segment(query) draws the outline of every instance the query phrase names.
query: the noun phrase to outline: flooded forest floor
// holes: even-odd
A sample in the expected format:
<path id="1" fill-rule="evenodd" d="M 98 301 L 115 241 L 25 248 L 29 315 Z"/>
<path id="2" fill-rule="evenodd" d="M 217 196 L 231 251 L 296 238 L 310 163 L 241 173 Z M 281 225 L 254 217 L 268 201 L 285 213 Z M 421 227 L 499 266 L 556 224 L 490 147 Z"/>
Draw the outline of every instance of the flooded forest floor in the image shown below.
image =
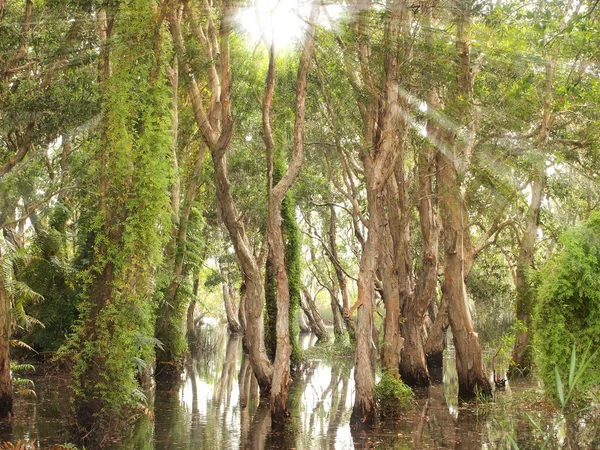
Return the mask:
<path id="1" fill-rule="evenodd" d="M 460 405 L 457 400 L 457 381 L 452 353 L 448 352 L 444 361 L 443 382 L 415 392 L 415 400 L 399 419 L 381 421 L 375 428 L 352 432 L 349 424 L 354 392 L 352 353 L 340 355 L 325 348 L 311 350 L 295 374 L 290 393 L 290 423 L 283 435 L 271 431 L 268 406 L 259 405 L 258 388 L 247 359 L 243 354 L 240 337 L 232 337 L 220 326 L 203 326 L 192 346 L 192 352 L 180 381 L 171 386 L 156 386 L 149 397 L 147 414 L 131 422 L 131 435 L 115 448 L 137 450 L 258 449 L 485 449 L 536 448 L 600 449 L 600 421 L 597 408 L 584 415 L 563 417 L 545 398 L 536 379 L 509 382 L 505 389 L 496 391 L 494 399 Z M 13 419 L 0 423 L 0 441 L 27 443 L 23 448 L 46 449 L 54 445 L 69 443 L 68 412 L 68 384 L 63 373 L 51 373 L 31 377 L 35 382 L 36 398 L 16 398 Z M 302 349 L 313 347 L 317 341 L 315 335 L 301 335 Z"/>

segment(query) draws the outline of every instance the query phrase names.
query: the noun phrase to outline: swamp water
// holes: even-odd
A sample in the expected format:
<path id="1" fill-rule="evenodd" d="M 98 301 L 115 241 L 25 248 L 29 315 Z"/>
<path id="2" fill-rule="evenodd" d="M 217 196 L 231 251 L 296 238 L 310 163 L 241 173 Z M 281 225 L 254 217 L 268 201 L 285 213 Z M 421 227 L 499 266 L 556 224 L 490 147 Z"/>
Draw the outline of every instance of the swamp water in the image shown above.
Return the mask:
<path id="1" fill-rule="evenodd" d="M 285 434 L 271 432 L 268 406 L 259 405 L 258 388 L 247 359 L 243 354 L 240 337 L 229 337 L 225 329 L 204 325 L 192 346 L 192 355 L 180 383 L 170 387 L 158 386 L 149 402 L 154 404 L 153 422 L 146 416 L 131 424 L 132 434 L 118 448 L 135 450 L 260 449 L 456 449 L 480 450 L 511 448 L 508 437 L 512 437 L 522 449 L 541 449 L 543 437 L 552 434 L 550 448 L 579 449 L 600 449 L 600 426 L 593 414 L 585 420 L 563 419 L 543 402 L 535 381 L 513 382 L 502 391 L 498 391 L 494 401 L 460 406 L 457 401 L 457 381 L 452 358 L 445 358 L 444 383 L 416 392 L 415 404 L 398 419 L 383 421 L 376 427 L 357 433 L 351 432 L 349 421 L 353 403 L 354 385 L 351 357 L 306 361 L 294 376 L 289 396 L 291 421 Z M 34 449 L 45 449 L 57 443 L 69 442 L 65 417 L 68 406 L 68 388 L 63 380 L 47 375 L 36 383 L 37 399 L 18 399 L 15 403 L 15 416 L 10 423 L 0 421 L 0 441 L 28 441 Z M 312 335 L 302 335 L 301 344 L 304 349 L 315 345 L 316 338 Z M 539 426 L 540 430 L 524 415 L 527 410 Z"/>

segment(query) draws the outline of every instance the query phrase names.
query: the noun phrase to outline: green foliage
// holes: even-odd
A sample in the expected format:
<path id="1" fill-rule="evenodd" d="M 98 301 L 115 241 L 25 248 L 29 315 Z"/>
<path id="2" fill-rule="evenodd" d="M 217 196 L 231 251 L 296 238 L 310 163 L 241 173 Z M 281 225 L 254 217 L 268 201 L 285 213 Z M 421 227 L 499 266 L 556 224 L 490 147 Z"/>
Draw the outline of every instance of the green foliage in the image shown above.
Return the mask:
<path id="1" fill-rule="evenodd" d="M 10 365 L 13 378 L 13 386 L 17 395 L 36 398 L 35 385 L 34 381 L 23 376 L 23 374 L 29 374 L 35 372 L 35 367 L 30 364 L 19 364 L 13 361 L 12 360 Z"/>
<path id="2" fill-rule="evenodd" d="M 475 305 L 474 312 L 474 320 L 480 341 L 483 345 L 497 347 L 505 334 L 510 330 L 514 322 L 513 303 L 514 305 L 515 292 L 508 265 L 501 254 L 484 251 L 478 258 L 469 275 L 468 282 L 468 292 Z"/>
<path id="3" fill-rule="evenodd" d="M 414 394 L 410 387 L 403 383 L 398 375 L 389 371 L 384 371 L 381 379 L 375 388 L 375 400 L 378 405 L 380 415 L 387 418 L 397 417 L 411 404 Z"/>
<path id="4" fill-rule="evenodd" d="M 572 364 L 571 347 L 575 347 L 580 353 L 589 346 L 596 349 L 600 344 L 600 213 L 596 212 L 584 223 L 569 230 L 561 236 L 559 252 L 550 260 L 541 273 L 541 281 L 538 293 L 538 302 L 534 318 L 535 346 L 538 351 L 538 363 L 547 393 L 555 399 L 561 400 L 560 389 L 556 382 L 556 375 L 565 380 Z M 600 371 L 595 363 L 582 375 L 586 383 L 600 384 Z"/>
<path id="5" fill-rule="evenodd" d="M 156 271 L 162 260 L 163 248 L 170 231 L 169 198 L 168 191 L 172 170 L 171 158 L 170 93 L 166 80 L 166 69 L 168 53 L 166 28 L 157 21 L 155 1 L 150 0 L 133 0 L 119 4 L 111 38 L 111 75 L 104 81 L 103 104 L 103 138 L 94 162 L 96 175 L 105 188 L 95 206 L 96 215 L 90 220 L 94 243 L 91 264 L 82 277 L 86 284 L 85 300 L 81 306 L 81 324 L 71 344 L 75 354 L 74 377 L 74 404 L 79 422 L 88 432 L 92 423 L 109 429 L 115 425 L 127 406 L 136 408 L 137 369 L 154 355 L 154 305 L 152 301 Z"/>
<path id="6" fill-rule="evenodd" d="M 566 419 L 592 409 L 594 406 L 589 406 L 579 409 L 574 408 L 578 394 L 585 390 L 590 385 L 586 379 L 587 374 L 598 353 L 598 349 L 590 355 L 590 346 L 587 347 L 583 354 L 578 358 L 575 345 L 573 345 L 571 351 L 568 369 L 568 378 L 563 378 L 559 372 L 558 367 L 554 366 L 554 385 L 559 404 L 559 412 L 557 416 L 553 421 L 550 427 L 543 427 L 539 422 L 526 412 L 524 414 L 530 422 L 543 438 L 543 442 L 540 448 L 545 449 L 555 441 L 559 425 Z M 508 438 L 513 449 L 518 450 L 520 447 L 510 434 Z"/>
<path id="7" fill-rule="evenodd" d="M 30 314 L 36 317 L 45 326 L 33 328 L 24 339 L 32 345 L 39 351 L 56 351 L 64 342 L 78 315 L 77 307 L 78 299 L 75 281 L 76 274 L 69 261 L 66 223 L 71 219 L 72 211 L 63 203 L 58 203 L 48 213 L 47 226 L 42 219 L 34 227 L 35 234 L 32 244 L 29 249 L 29 258 L 28 263 L 21 272 L 22 279 L 34 290 L 44 297 L 29 308 Z"/>

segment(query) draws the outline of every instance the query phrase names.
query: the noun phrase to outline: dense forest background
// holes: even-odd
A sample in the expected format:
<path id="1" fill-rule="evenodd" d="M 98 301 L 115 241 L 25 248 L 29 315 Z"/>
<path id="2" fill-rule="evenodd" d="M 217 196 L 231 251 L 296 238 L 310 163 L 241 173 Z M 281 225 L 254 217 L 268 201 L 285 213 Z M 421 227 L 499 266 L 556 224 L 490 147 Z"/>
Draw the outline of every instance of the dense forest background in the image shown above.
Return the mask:
<path id="1" fill-rule="evenodd" d="M 297 342 L 299 330 L 311 330 L 324 340 L 331 333 L 355 346 L 355 401 L 351 423 L 360 427 L 375 420 L 375 374 L 378 366 L 410 386 L 430 385 L 446 344 L 446 330 L 451 328 L 461 400 L 489 395 L 507 368 L 509 376 L 540 375 L 550 396 L 564 396 L 555 374 L 569 379 L 572 350 L 590 357 L 600 342 L 600 186 L 600 15 L 597 0 L 486 1 L 464 0 L 242 3 L 234 0 L 0 0 L 0 417 L 11 415 L 13 392 L 27 391 L 27 385 L 12 382 L 27 359 L 61 366 L 71 377 L 74 424 L 90 440 L 98 430 L 119 432 L 121 418 L 145 404 L 143 390 L 152 376 L 166 382 L 180 373 L 189 335 L 204 314 L 224 317 L 231 332 L 241 334 L 263 397 L 270 405 L 274 426 L 285 427 L 289 384 L 300 355 Z M 598 364 L 586 366 L 584 396 L 598 383 Z"/>

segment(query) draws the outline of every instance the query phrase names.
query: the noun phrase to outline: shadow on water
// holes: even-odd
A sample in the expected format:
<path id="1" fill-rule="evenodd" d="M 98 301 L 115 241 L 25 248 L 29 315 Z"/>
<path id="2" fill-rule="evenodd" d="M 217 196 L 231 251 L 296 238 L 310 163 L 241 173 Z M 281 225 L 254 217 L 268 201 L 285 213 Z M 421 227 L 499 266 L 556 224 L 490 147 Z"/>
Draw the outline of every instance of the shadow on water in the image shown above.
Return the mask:
<path id="1" fill-rule="evenodd" d="M 239 336 L 230 337 L 223 327 L 204 324 L 190 342 L 191 354 L 186 363 L 184 373 L 179 381 L 168 385 L 158 385 L 149 400 L 154 406 L 154 421 L 145 415 L 132 426 L 132 435 L 117 448 L 134 450 L 261 449 L 460 449 L 472 450 L 509 449 L 508 434 L 524 449 L 540 448 L 541 433 L 524 416 L 523 409 L 527 409 L 543 426 L 557 422 L 555 445 L 549 448 L 574 449 L 600 448 L 600 438 L 597 420 L 558 420 L 542 401 L 534 381 L 513 383 L 497 393 L 495 401 L 460 406 L 457 401 L 457 378 L 453 359 L 449 357 L 444 360 L 443 383 L 416 392 L 414 406 L 397 419 L 384 421 L 372 428 L 352 433 L 349 424 L 354 395 L 352 357 L 340 361 L 320 360 L 306 360 L 295 374 L 289 395 L 290 419 L 285 433 L 271 432 L 269 404 L 260 404 L 259 389 Z M 33 448 L 47 448 L 52 444 L 69 442 L 63 417 L 68 409 L 66 382 L 58 383 L 51 379 L 42 379 L 37 382 L 38 400 L 19 400 L 15 406 L 16 415 L 10 424 L 0 422 L 0 441 L 25 439 L 33 443 Z M 314 335 L 302 335 L 301 346 L 305 349 L 316 344 Z"/>

